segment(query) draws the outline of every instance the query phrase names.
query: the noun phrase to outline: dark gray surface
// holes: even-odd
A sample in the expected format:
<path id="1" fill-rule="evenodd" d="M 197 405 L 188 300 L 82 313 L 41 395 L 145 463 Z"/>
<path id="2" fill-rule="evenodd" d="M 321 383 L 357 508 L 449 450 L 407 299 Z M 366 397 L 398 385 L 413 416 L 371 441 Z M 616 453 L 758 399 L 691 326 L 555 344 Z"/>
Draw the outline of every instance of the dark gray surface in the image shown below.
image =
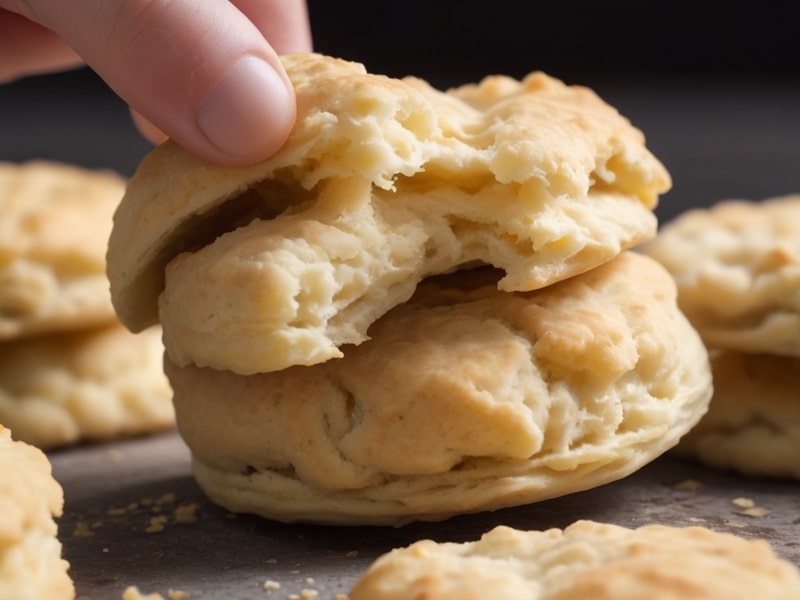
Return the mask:
<path id="1" fill-rule="evenodd" d="M 152 437 L 51 452 L 55 476 L 64 486 L 66 500 L 65 515 L 60 519 L 61 537 L 79 595 L 96 600 L 119 599 L 126 585 L 138 585 L 141 591 L 167 593 L 169 589 L 187 591 L 191 600 L 238 600 L 288 597 L 305 589 L 318 590 L 320 600 L 332 600 L 337 593 L 347 593 L 356 579 L 379 554 L 425 537 L 445 542 L 473 540 L 495 525 L 503 524 L 525 529 L 563 527 L 578 519 L 590 519 L 633 527 L 658 522 L 676 525 L 700 525 L 744 536 L 769 540 L 779 554 L 800 566 L 800 490 L 797 483 L 744 478 L 718 472 L 667 455 L 629 477 L 602 487 L 527 506 L 459 517 L 436 523 L 419 523 L 398 527 L 336 527 L 282 524 L 246 515 L 234 516 L 208 502 L 191 477 L 188 452 L 177 434 L 169 433 Z M 196 504 L 195 522 L 177 523 L 175 518 L 178 507 Z M 736 500 L 743 497 L 767 512 L 761 516 L 749 516 Z M 167 516 L 163 531 L 148 533 L 152 517 Z M 269 579 L 282 585 L 267 597 L 262 585 Z M 93 535 L 74 535 L 88 529 Z"/>

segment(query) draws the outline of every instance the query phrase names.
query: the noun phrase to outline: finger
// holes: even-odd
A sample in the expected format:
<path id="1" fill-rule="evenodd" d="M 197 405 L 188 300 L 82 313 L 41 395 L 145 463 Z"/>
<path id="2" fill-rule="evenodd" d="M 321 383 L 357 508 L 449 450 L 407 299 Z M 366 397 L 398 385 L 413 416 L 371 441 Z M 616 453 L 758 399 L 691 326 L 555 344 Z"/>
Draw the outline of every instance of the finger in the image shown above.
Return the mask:
<path id="1" fill-rule="evenodd" d="M 275 51 L 252 21 L 233 4 L 225 0 L 210 0 L 202 3 L 191 0 L 72 0 L 69 10 L 63 10 L 63 0 L 40 0 L 24 3 L 31 13 L 27 15 L 60 34 L 109 85 L 141 116 L 190 151 L 208 160 L 224 164 L 248 164 L 270 156 L 283 144 L 294 122 L 295 108 L 293 91 Z M 272 3 L 273 10 L 282 10 L 295 4 L 288 1 Z"/>
<path id="2" fill-rule="evenodd" d="M 0 8 L 0 83 L 9 82 L 22 77 L 47 73 L 76 67 L 84 64 L 80 56 L 52 31 L 17 14 Z"/>
<path id="3" fill-rule="evenodd" d="M 142 136 L 155 145 L 157 145 L 165 141 L 168 137 L 166 134 L 134 110 L 130 108 L 131 117 L 134 124 L 142 135 Z"/>

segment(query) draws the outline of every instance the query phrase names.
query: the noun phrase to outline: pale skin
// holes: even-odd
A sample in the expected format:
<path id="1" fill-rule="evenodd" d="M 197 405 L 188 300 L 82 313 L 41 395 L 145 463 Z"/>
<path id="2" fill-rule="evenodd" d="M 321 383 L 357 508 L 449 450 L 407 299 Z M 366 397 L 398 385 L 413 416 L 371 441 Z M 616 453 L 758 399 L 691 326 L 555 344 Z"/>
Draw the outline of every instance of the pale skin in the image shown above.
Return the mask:
<path id="1" fill-rule="evenodd" d="M 294 92 L 277 55 L 312 50 L 312 42 L 305 0 L 51 0 L 0 0 L 0 82 L 88 65 L 129 105 L 135 122 L 147 137 L 157 143 L 166 135 L 191 152 L 208 161 L 225 165 L 248 165 L 272 156 L 283 144 L 295 120 Z"/>

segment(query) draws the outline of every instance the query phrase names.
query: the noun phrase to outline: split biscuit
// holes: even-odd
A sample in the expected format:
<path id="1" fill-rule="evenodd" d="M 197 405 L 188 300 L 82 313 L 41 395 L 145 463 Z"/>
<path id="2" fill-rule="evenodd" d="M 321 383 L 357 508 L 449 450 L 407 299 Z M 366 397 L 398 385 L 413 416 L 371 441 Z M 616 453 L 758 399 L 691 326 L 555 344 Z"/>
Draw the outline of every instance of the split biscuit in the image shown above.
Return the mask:
<path id="1" fill-rule="evenodd" d="M 424 281 L 412 300 L 393 309 L 370 327 L 370 341 L 347 348 L 342 359 L 247 376 L 195 366 L 179 367 L 166 358 L 165 368 L 173 388 L 178 429 L 192 452 L 195 478 L 211 500 L 234 512 L 254 513 L 274 520 L 345 524 L 398 524 L 525 504 L 591 488 L 629 475 L 673 446 L 705 413 L 712 389 L 706 348 L 676 305 L 674 281 L 653 259 L 626 251 L 611 262 L 580 275 L 536 291 L 510 293 L 497 290 L 498 271 L 491 269 L 464 271 Z"/>
<path id="2" fill-rule="evenodd" d="M 97 441 L 154 432 L 175 426 L 171 389 L 163 371 L 163 348 L 159 326 L 154 326 L 134 335 L 117 322 L 101 327 L 0 343 L 0 421 L 12 430 L 16 439 L 47 449 L 63 446 L 82 441 Z"/>
<path id="3" fill-rule="evenodd" d="M 50 462 L 41 450 L 23 442 L 12 440 L 10 430 L 0 424 L 0 600 L 73 600 L 74 586 L 69 574 L 69 563 L 62 558 L 62 547 L 58 537 L 58 527 L 54 519 L 62 514 L 64 498 L 62 488 L 53 477 Z"/>
<path id="4" fill-rule="evenodd" d="M 715 391 L 708 412 L 701 420 L 680 442 L 676 449 L 677 453 L 697 458 L 705 464 L 719 469 L 735 471 L 748 476 L 765 476 L 800 480 L 800 398 L 797 393 L 800 382 L 800 357 L 744 353 L 719 349 L 710 351 Z"/>
<path id="5" fill-rule="evenodd" d="M 67 164 L 38 160 L 22 163 L 0 162 L 0 341 L 57 330 L 71 330 L 98 325 L 115 319 L 106 272 L 105 254 L 114 211 L 124 193 L 125 179 L 114 172 L 90 170 Z"/>
<path id="6" fill-rule="evenodd" d="M 168 141 L 146 156 L 131 179 L 116 215 L 107 257 L 112 299 L 122 321 L 134 331 L 161 321 L 169 360 L 181 367 L 193 365 L 248 374 L 280 370 L 293 365 L 311 365 L 342 356 L 341 346 L 365 342 L 370 324 L 394 306 L 407 301 L 422 278 L 481 262 L 504 271 L 497 285 L 503 291 L 531 291 L 593 268 L 655 235 L 657 199 L 671 184 L 668 172 L 646 147 L 641 131 L 587 88 L 567 85 L 538 71 L 520 80 L 498 75 L 442 93 L 418 78 L 399 79 L 368 73 L 363 65 L 317 54 L 296 54 L 282 58 L 297 93 L 297 122 L 287 142 L 273 158 L 249 168 L 232 168 L 206 164 Z"/>
<path id="7" fill-rule="evenodd" d="M 676 280 L 679 292 L 679 305 L 699 332 L 708 346 L 749 353 L 764 353 L 800 356 L 800 195 L 788 195 L 758 201 L 727 200 L 710 207 L 690 210 L 663 225 L 656 239 L 642 246 L 642 250 L 665 266 Z"/>
<path id="8" fill-rule="evenodd" d="M 683 527 L 652 524 L 632 529 L 616 525 L 583 520 L 560 529 L 522 531 L 505 526 L 498 526 L 484 534 L 479 540 L 461 543 L 423 540 L 380 556 L 357 581 L 349 595 L 350 600 L 457 600 L 484 598 L 501 598 L 505 600 L 640 600 L 644 598 L 663 600 L 786 600 L 800 598 L 800 572 L 794 565 L 778 556 L 765 539 L 752 540 L 698 526 Z"/>

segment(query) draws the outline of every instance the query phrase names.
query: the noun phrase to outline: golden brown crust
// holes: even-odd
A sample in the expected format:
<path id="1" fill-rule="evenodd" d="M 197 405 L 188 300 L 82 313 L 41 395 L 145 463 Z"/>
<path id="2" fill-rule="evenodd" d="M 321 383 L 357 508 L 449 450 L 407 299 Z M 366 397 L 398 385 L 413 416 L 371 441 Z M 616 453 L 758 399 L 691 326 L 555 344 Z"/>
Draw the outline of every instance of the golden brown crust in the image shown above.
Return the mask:
<path id="1" fill-rule="evenodd" d="M 162 431 L 174 425 L 171 388 L 162 370 L 163 347 L 160 327 L 154 326 L 134 335 L 117 322 L 102 327 L 38 337 L 0 344 L 0 421 L 13 430 L 16 438 L 44 449 L 49 449 L 86 440 L 106 440 L 126 436 Z"/>
<path id="2" fill-rule="evenodd" d="M 790 563 L 777 556 L 765 540 L 751 540 L 701 527 L 675 527 L 663 525 L 647 525 L 634 529 L 589 521 L 578 521 L 562 530 L 525 531 L 499 526 L 483 535 L 479 541 L 461 543 L 439 543 L 427 539 L 392 551 L 378 558 L 356 583 L 349 596 L 351 600 L 477 600 L 483 598 L 502 598 L 506 600 L 640 600 L 644 598 L 667 600 L 790 600 L 800 597 L 800 571 Z"/>
<path id="3" fill-rule="evenodd" d="M 0 162 L 0 341 L 49 331 L 74 329 L 106 323 L 115 319 L 106 276 L 105 254 L 112 223 L 112 215 L 124 192 L 125 180 L 114 172 L 90 170 L 71 165 L 47 161 L 32 161 L 21 164 Z"/>
<path id="4" fill-rule="evenodd" d="M 63 507 L 63 492 L 57 481 L 53 478 L 49 461 L 41 450 L 19 441 L 12 440 L 10 430 L 0 425 L 0 597 L 4 600 L 72 600 L 74 596 L 73 584 L 68 574 L 69 565 L 61 556 L 62 548 L 57 536 L 57 526 L 54 518 L 61 515 Z"/>
<path id="5" fill-rule="evenodd" d="M 415 297 L 374 323 L 369 342 L 347 349 L 343 358 L 318 365 L 247 376 L 165 362 L 173 386 L 178 426 L 194 456 L 196 477 L 212 499 L 234 511 L 253 512 L 276 520 L 348 523 L 394 523 L 445 518 L 452 515 L 532 502 L 596 486 L 629 474 L 671 447 L 705 412 L 712 388 L 705 346 L 676 307 L 674 283 L 664 269 L 647 257 L 625 252 L 610 263 L 569 280 L 529 293 L 498 292 L 496 271 L 461 272 L 423 283 Z"/>
<path id="6" fill-rule="evenodd" d="M 491 264 L 506 272 L 498 285 L 505 291 L 535 289 L 597 266 L 655 234 L 654 203 L 671 184 L 666 170 L 645 148 L 642 133 L 587 88 L 572 87 L 538 72 L 518 81 L 499 76 L 442 93 L 419 79 L 400 80 L 367 73 L 362 65 L 313 54 L 283 58 L 298 98 L 298 121 L 288 142 L 274 158 L 250 168 L 234 169 L 203 164 L 168 142 L 143 159 L 117 212 L 108 255 L 112 297 L 123 322 L 134 330 L 161 319 L 167 351 L 175 364 L 206 366 L 247 374 L 318 363 L 341 355 L 341 345 L 364 342 L 368 325 L 391 307 L 406 301 L 422 278 L 478 261 Z"/>
<path id="7" fill-rule="evenodd" d="M 800 256 L 800 195 L 786 195 L 761 201 L 733 200 L 722 201 L 709 208 L 691 210 L 663 226 L 657 238 L 643 246 L 643 250 L 664 265 L 676 279 L 679 291 L 679 304 L 709 346 L 743 352 L 800 355 Z"/>

